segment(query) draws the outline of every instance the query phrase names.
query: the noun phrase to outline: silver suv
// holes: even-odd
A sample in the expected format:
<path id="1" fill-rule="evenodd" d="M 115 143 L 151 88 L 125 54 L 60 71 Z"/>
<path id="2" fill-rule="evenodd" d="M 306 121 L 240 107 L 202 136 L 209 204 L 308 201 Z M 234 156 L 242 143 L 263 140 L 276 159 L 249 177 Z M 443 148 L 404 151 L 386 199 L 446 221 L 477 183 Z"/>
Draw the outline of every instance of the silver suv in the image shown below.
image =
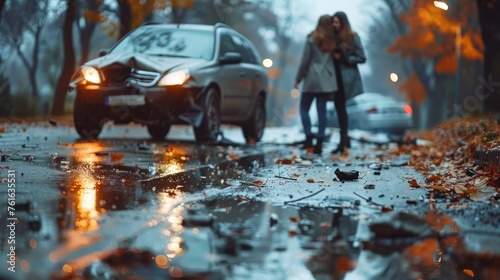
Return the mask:
<path id="1" fill-rule="evenodd" d="M 69 90 L 76 90 L 73 114 L 75 127 L 80 136 L 85 139 L 94 139 L 98 137 L 104 124 L 111 119 L 116 124 L 134 122 L 146 125 L 149 133 L 153 139 L 164 139 L 168 133 L 172 124 L 184 123 L 193 125 L 196 140 L 203 142 L 214 142 L 220 134 L 221 123 L 240 125 L 248 143 L 258 142 L 262 137 L 266 121 L 266 101 L 268 86 L 268 78 L 266 70 L 261 66 L 259 55 L 249 40 L 231 28 L 223 24 L 209 25 L 185 24 L 148 24 L 136 28 L 119 41 L 109 50 L 102 50 L 100 56 L 82 65 L 72 77 Z"/>

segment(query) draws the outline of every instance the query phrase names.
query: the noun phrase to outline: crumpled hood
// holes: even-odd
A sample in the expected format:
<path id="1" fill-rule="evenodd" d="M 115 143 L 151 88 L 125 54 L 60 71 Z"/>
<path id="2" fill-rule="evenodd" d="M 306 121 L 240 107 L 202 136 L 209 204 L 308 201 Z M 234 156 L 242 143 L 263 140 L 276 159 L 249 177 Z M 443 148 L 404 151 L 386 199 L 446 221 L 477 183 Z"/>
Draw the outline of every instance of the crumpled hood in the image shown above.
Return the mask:
<path id="1" fill-rule="evenodd" d="M 163 74 L 174 68 L 180 67 L 185 68 L 189 68 L 196 64 L 207 61 L 206 60 L 193 58 L 166 57 L 146 55 L 137 53 L 121 53 L 119 54 L 111 54 L 89 61 L 85 65 L 101 69 L 105 68 L 111 65 L 118 64 L 126 65 L 139 70 L 158 72 Z"/>

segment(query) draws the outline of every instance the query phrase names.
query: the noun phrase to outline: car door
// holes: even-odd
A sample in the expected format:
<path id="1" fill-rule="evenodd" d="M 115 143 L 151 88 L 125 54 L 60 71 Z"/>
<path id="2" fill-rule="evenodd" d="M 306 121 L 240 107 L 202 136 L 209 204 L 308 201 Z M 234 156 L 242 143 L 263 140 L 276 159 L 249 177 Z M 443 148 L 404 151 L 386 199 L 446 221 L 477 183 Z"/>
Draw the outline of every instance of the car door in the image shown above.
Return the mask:
<path id="1" fill-rule="evenodd" d="M 242 67 L 242 63 L 233 63 L 229 64 L 221 64 L 219 70 L 216 74 L 217 78 L 216 78 L 221 88 L 222 99 L 221 108 L 221 112 L 223 120 L 227 116 L 231 116 L 232 119 L 243 113 L 241 111 L 243 107 L 241 96 L 245 94 L 246 87 L 245 80 L 246 73 Z M 219 59 L 229 52 L 235 52 L 240 53 L 239 49 L 234 42 L 230 32 L 223 30 L 220 34 L 218 57 Z"/>

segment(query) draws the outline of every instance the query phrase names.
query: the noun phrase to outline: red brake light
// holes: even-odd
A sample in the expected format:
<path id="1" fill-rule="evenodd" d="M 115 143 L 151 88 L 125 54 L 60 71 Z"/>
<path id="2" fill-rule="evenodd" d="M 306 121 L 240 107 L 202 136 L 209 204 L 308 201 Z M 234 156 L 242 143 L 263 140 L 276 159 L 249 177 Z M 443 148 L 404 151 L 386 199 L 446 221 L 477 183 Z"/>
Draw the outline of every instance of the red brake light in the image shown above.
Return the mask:
<path id="1" fill-rule="evenodd" d="M 406 104 L 405 104 L 403 108 L 406 113 L 410 115 L 412 115 L 413 111 L 410 105 Z"/>
<path id="2" fill-rule="evenodd" d="M 372 114 L 373 113 L 377 113 L 377 108 L 372 108 L 368 110 L 367 109 L 367 113 Z"/>

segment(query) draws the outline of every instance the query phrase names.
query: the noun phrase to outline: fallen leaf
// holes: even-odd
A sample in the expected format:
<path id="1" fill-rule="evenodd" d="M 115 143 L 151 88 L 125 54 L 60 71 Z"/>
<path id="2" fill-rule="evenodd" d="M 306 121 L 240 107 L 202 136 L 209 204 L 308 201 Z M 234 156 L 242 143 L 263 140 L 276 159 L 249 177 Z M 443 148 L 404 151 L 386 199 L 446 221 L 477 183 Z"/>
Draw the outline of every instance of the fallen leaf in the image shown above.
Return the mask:
<path id="1" fill-rule="evenodd" d="M 125 156 L 125 154 L 121 153 L 115 154 L 117 153 L 111 153 L 110 158 L 111 156 L 111 161 L 114 162 L 114 161 L 118 161 L 122 160 Z"/>
<path id="2" fill-rule="evenodd" d="M 289 220 L 294 223 L 298 223 L 299 219 L 297 216 L 291 216 L 290 215 Z"/>
<path id="3" fill-rule="evenodd" d="M 227 157 L 229 159 L 238 159 L 241 157 L 237 154 L 228 154 Z"/>
<path id="4" fill-rule="evenodd" d="M 265 183 L 263 181 L 259 180 L 256 180 L 252 181 L 252 184 L 258 185 L 262 185 Z"/>
<path id="5" fill-rule="evenodd" d="M 436 190 L 442 192 L 448 192 L 448 191 L 445 187 L 438 185 L 434 185 L 430 187 L 432 188 L 430 189 Z"/>
<path id="6" fill-rule="evenodd" d="M 416 179 L 412 179 L 408 181 L 408 182 L 410 186 L 411 187 L 418 188 L 419 186 L 418 181 L 417 183 Z"/>
<path id="7" fill-rule="evenodd" d="M 289 237 L 293 237 L 297 236 L 297 232 L 294 230 L 290 230 L 289 233 Z"/>
<path id="8" fill-rule="evenodd" d="M 314 183 L 316 181 L 314 179 L 310 178 L 306 180 L 308 181 L 306 182 L 310 183 Z"/>
<path id="9" fill-rule="evenodd" d="M 474 272 L 472 270 L 468 269 L 464 269 L 463 272 L 467 275 L 471 277 L 474 277 Z"/>
<path id="10" fill-rule="evenodd" d="M 282 164 L 289 165 L 293 164 L 294 161 L 290 159 L 278 159 L 276 162 L 276 164 Z"/>

